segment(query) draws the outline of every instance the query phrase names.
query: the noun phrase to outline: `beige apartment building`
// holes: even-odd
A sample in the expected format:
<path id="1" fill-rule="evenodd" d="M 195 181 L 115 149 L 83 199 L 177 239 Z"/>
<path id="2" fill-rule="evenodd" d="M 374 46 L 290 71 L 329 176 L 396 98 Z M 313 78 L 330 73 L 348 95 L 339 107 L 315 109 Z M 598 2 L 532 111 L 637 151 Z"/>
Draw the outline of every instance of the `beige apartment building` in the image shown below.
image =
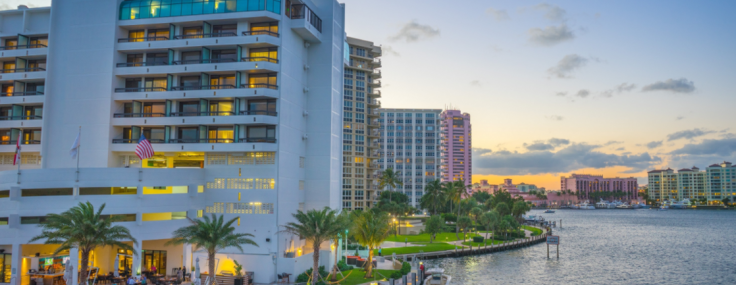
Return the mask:
<path id="1" fill-rule="evenodd" d="M 381 94 L 378 90 L 381 86 L 380 57 L 382 52 L 380 47 L 369 41 L 348 37 L 346 42 L 349 46 L 349 62 L 344 68 L 343 139 L 343 167 L 342 190 L 342 205 L 345 210 L 362 210 L 372 207 L 377 194 L 380 169 L 378 162 L 379 139 L 380 137 L 378 120 Z"/>

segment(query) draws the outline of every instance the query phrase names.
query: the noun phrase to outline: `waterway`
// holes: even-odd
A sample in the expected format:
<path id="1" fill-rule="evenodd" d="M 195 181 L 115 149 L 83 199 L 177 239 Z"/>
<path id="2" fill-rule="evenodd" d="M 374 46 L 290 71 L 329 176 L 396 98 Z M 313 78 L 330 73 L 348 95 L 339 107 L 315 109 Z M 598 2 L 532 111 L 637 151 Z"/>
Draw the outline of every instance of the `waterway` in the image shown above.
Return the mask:
<path id="1" fill-rule="evenodd" d="M 559 259 L 556 258 L 555 247 L 550 245 L 550 259 L 547 259 L 547 246 L 543 244 L 510 251 L 469 257 L 451 258 L 427 261 L 429 269 L 435 266 L 444 267 L 446 274 L 453 276 L 453 284 L 736 284 L 736 211 L 718 210 L 611 210 L 559 210 L 553 214 L 545 214 L 539 210 L 532 210 L 531 214 L 540 215 L 548 220 L 562 220 L 562 228 L 553 228 L 553 234 L 560 236 Z"/>

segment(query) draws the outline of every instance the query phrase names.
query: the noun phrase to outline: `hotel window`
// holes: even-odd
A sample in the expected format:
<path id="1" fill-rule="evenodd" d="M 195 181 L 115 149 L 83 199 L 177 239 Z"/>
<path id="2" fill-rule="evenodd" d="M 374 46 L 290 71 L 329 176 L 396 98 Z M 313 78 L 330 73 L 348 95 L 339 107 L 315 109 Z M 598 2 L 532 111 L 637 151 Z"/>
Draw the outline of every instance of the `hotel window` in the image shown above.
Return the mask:
<path id="1" fill-rule="evenodd" d="M 211 112 L 207 115 L 214 116 L 227 116 L 234 115 L 233 111 L 232 113 L 233 107 L 233 102 L 231 101 L 210 101 L 209 104 L 209 112 Z"/>
<path id="2" fill-rule="evenodd" d="M 365 80 L 365 72 L 363 71 L 356 71 L 356 80 Z"/>
<path id="3" fill-rule="evenodd" d="M 226 24 L 224 25 L 213 25 L 212 28 L 212 33 L 216 36 L 237 36 L 236 31 L 237 33 L 237 24 Z"/>
<path id="4" fill-rule="evenodd" d="M 208 133 L 208 137 L 209 143 L 233 143 L 233 127 L 229 126 L 230 127 L 209 127 Z"/>
<path id="5" fill-rule="evenodd" d="M 278 29 L 278 22 L 268 22 L 264 23 L 254 23 L 250 25 L 250 30 L 252 33 L 252 35 L 269 34 L 274 34 L 278 35 L 279 30 Z"/>
<path id="6" fill-rule="evenodd" d="M 169 29 L 149 29 L 148 32 L 148 40 L 154 41 L 165 40 L 169 40 L 170 38 L 170 33 Z"/>
<path id="7" fill-rule="evenodd" d="M 365 82 L 363 81 L 356 81 L 356 90 L 363 91 L 365 90 Z"/>
<path id="8" fill-rule="evenodd" d="M 248 107 L 249 115 L 269 115 L 274 116 L 276 113 L 276 99 L 265 99 L 261 100 L 248 100 Z"/>
<path id="9" fill-rule="evenodd" d="M 275 63 L 278 63 L 278 48 L 274 47 L 269 48 L 256 48 L 250 49 L 249 54 L 249 61 L 267 61 Z"/>
<path id="10" fill-rule="evenodd" d="M 342 119 L 346 122 L 351 122 L 353 121 L 352 117 L 353 119 L 353 114 L 350 112 L 344 112 L 344 119 Z"/>
<path id="11" fill-rule="evenodd" d="M 200 77 L 198 76 L 181 76 L 179 82 L 179 86 L 183 88 L 181 89 L 187 90 L 196 89 L 200 88 Z M 127 85 L 126 88 L 128 88 Z"/>
<path id="12" fill-rule="evenodd" d="M 143 30 L 133 30 L 128 32 L 128 38 L 130 39 L 129 42 L 142 42 L 144 41 L 145 31 Z"/>
<path id="13" fill-rule="evenodd" d="M 351 69 L 345 68 L 344 71 L 344 77 L 347 78 L 351 78 L 352 80 L 353 76 L 353 70 Z"/>
<path id="14" fill-rule="evenodd" d="M 5 40 L 5 44 L 4 46 L 6 50 L 16 49 L 11 47 L 17 47 L 17 39 L 7 39 Z"/>
<path id="15" fill-rule="evenodd" d="M 344 110 L 347 111 L 352 111 L 353 109 L 353 102 L 351 101 L 344 101 Z"/>
<path id="16" fill-rule="evenodd" d="M 200 25 L 195 27 L 187 27 L 183 28 L 183 32 L 181 33 L 186 37 L 183 37 L 189 39 L 202 38 L 203 30 L 203 29 Z"/>
<path id="17" fill-rule="evenodd" d="M 46 59 L 40 59 L 38 60 L 29 60 L 28 59 L 27 66 L 29 69 L 29 71 L 36 71 L 40 70 L 42 71 L 46 69 Z"/>
<path id="18" fill-rule="evenodd" d="M 155 91 L 165 91 L 167 88 L 167 79 L 164 77 L 160 78 L 146 78 L 145 82 L 145 86 L 146 90 Z"/>
<path id="19" fill-rule="evenodd" d="M 267 74 L 254 74 L 249 76 L 249 88 L 264 88 L 277 89 L 277 73 L 269 73 Z"/>
<path id="20" fill-rule="evenodd" d="M 365 99 L 365 92 L 361 92 L 360 91 L 356 92 L 356 100 L 359 101 L 364 101 Z"/>
<path id="21" fill-rule="evenodd" d="M 235 76 L 234 75 L 230 76 L 226 75 L 221 75 L 217 76 L 211 76 L 210 79 L 210 89 L 229 89 L 236 88 L 235 84 L 236 84 Z"/>
<path id="22" fill-rule="evenodd" d="M 356 112 L 365 112 L 365 103 L 357 102 L 356 105 Z"/>
<path id="23" fill-rule="evenodd" d="M 357 48 L 356 51 L 356 55 L 364 57 L 366 57 L 366 50 L 362 48 Z"/>
<path id="24" fill-rule="evenodd" d="M 365 114 L 357 113 L 356 114 L 356 123 L 363 123 L 365 122 L 364 118 L 365 120 Z"/>
<path id="25" fill-rule="evenodd" d="M 237 55 L 237 51 L 234 49 L 229 49 L 227 50 L 213 50 L 211 53 L 211 58 L 210 62 L 212 63 L 227 62 L 238 62 Z M 268 54 L 267 51 L 264 57 L 268 58 Z M 253 49 L 251 49 L 251 58 L 253 55 Z M 264 60 L 268 60 L 266 59 L 261 59 Z"/>
<path id="26" fill-rule="evenodd" d="M 146 56 L 146 65 L 150 66 L 159 65 L 167 65 L 169 64 L 168 59 L 169 61 L 168 54 L 166 53 L 147 53 Z M 128 63 L 138 62 L 142 62 L 142 57 L 141 59 L 135 58 L 131 58 L 131 56 L 142 56 L 139 54 L 137 55 L 128 55 Z M 137 66 L 139 65 L 135 65 L 133 66 Z"/>
<path id="27" fill-rule="evenodd" d="M 353 87 L 353 80 L 351 79 L 344 79 L 344 88 L 348 89 L 352 89 Z"/>
<path id="28" fill-rule="evenodd" d="M 275 140 L 275 126 L 259 126 L 255 127 L 250 125 L 247 129 L 248 139 L 251 142 L 267 142 Z"/>

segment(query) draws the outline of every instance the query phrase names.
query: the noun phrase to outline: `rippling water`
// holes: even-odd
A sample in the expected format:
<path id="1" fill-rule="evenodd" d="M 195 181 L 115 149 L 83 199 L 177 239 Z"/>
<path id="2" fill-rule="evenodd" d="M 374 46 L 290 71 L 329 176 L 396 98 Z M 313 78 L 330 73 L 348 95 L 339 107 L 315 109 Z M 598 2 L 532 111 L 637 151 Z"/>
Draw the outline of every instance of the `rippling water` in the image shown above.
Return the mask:
<path id="1" fill-rule="evenodd" d="M 458 284 L 736 284 L 736 211 L 716 210 L 672 210 L 666 211 L 644 210 L 559 210 L 554 214 L 544 214 L 537 209 L 530 214 L 538 214 L 549 220 L 562 220 L 562 228 L 555 228 L 554 233 L 560 236 L 560 259 L 555 259 L 555 246 L 550 246 L 550 260 L 546 256 L 546 244 L 541 244 L 522 249 L 478 256 L 427 261 L 431 268 L 437 264 L 453 277 L 453 285 Z"/>

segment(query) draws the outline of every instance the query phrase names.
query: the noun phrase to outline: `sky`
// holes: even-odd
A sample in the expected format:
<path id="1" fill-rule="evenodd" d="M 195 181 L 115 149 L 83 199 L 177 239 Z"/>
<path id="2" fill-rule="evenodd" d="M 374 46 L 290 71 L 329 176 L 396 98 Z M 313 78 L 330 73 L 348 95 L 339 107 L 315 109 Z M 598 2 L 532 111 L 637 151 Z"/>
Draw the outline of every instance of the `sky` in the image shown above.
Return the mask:
<path id="1" fill-rule="evenodd" d="M 647 169 L 704 167 L 724 161 L 736 162 L 736 32 L 735 1 L 658 1 L 490 1 L 338 0 L 346 5 L 346 31 L 349 36 L 369 40 L 383 47 L 382 68 L 382 106 L 388 108 L 455 108 L 470 114 L 473 127 L 473 180 L 488 179 L 491 184 L 500 184 L 505 177 L 553 190 L 559 189 L 560 177 L 573 173 L 639 178 L 640 184 L 646 184 Z M 49 0 L 2 0 L 0 8 L 14 8 L 20 3 L 48 7 Z"/>

